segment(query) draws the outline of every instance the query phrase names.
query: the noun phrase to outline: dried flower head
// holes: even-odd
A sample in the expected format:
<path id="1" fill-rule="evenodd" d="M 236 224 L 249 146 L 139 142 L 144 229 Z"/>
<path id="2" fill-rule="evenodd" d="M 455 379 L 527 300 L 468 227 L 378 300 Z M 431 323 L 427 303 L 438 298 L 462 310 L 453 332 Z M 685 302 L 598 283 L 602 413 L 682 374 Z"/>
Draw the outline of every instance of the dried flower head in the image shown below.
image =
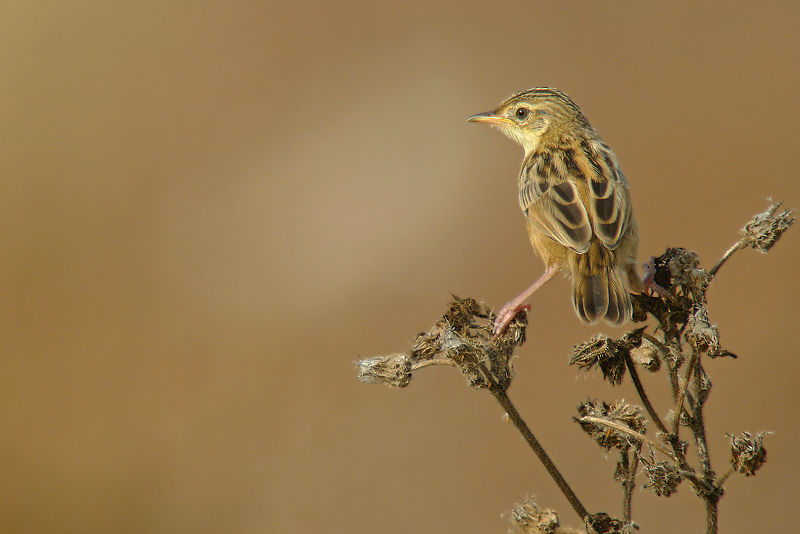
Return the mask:
<path id="1" fill-rule="evenodd" d="M 653 277 L 655 282 L 663 288 L 669 290 L 674 294 L 676 287 L 693 285 L 702 280 L 705 273 L 699 266 L 699 259 L 697 254 L 684 248 L 668 248 L 663 255 L 652 259 Z"/>
<path id="2" fill-rule="evenodd" d="M 678 284 L 685 286 L 696 284 L 704 276 L 704 271 L 699 268 L 699 259 L 696 253 L 683 248 L 674 248 L 667 251 L 667 266 L 669 270 L 673 286 Z"/>
<path id="3" fill-rule="evenodd" d="M 404 354 L 395 354 L 388 356 L 380 356 L 367 359 L 362 359 L 357 362 L 355 362 L 358 368 L 358 379 L 365 383 L 374 384 L 383 383 L 395 387 L 404 387 L 409 384 L 411 377 L 412 364 L 410 358 Z"/>
<path id="4" fill-rule="evenodd" d="M 645 326 L 628 332 L 619 340 L 613 340 L 602 334 L 596 335 L 588 341 L 574 347 L 568 364 L 577 366 L 587 371 L 598 365 L 602 371 L 604 379 L 609 381 L 612 385 L 620 385 L 626 371 L 626 358 L 631 355 L 631 350 L 642 345 L 642 336 Z"/>
<path id="5" fill-rule="evenodd" d="M 765 432 L 761 432 L 754 438 L 747 432 L 743 432 L 742 437 L 731 436 L 731 462 L 734 469 L 739 472 L 747 476 L 754 475 L 757 470 L 765 463 L 767 452 L 761 442 Z"/>
<path id="6" fill-rule="evenodd" d="M 601 368 L 604 378 L 614 385 L 619 385 L 626 372 L 624 354 L 621 350 L 621 343 L 599 333 L 589 340 L 574 347 L 569 361 L 570 365 L 576 365 L 587 371 L 596 366 Z"/>
<path id="7" fill-rule="evenodd" d="M 580 418 L 575 419 L 581 426 L 599 445 L 607 450 L 612 448 L 624 449 L 639 441 L 629 433 L 625 432 L 616 427 L 625 427 L 639 434 L 643 433 L 646 428 L 646 420 L 641 414 L 641 408 L 621 402 L 611 405 L 587 401 L 578 407 Z"/>
<path id="8" fill-rule="evenodd" d="M 709 324 L 707 309 L 703 306 L 698 306 L 694 311 L 690 317 L 687 326 L 686 339 L 701 351 L 706 351 L 711 358 L 726 356 L 736 358 L 736 355 L 724 349 L 720 344 L 717 326 Z"/>
<path id="9" fill-rule="evenodd" d="M 776 215 L 775 212 L 782 204 L 782 202 L 775 204 L 769 199 L 771 205 L 767 210 L 755 216 L 740 232 L 747 240 L 746 245 L 765 253 L 778 241 L 784 231 L 790 227 L 796 221 L 794 209 L 788 209 Z"/>
<path id="10" fill-rule="evenodd" d="M 649 371 L 656 372 L 660 369 L 661 363 L 659 355 L 659 347 L 658 347 L 648 339 L 642 339 L 640 346 L 632 349 L 630 353 L 634 362 L 642 366 Z"/>
<path id="11" fill-rule="evenodd" d="M 639 457 L 643 464 L 643 471 L 649 480 L 643 487 L 645 488 L 652 487 L 655 495 L 668 497 L 673 493 L 677 491 L 677 487 L 683 479 L 677 467 L 666 461 L 657 461 L 652 455 L 649 461 L 643 457 Z"/>
<path id="12" fill-rule="evenodd" d="M 493 380 L 504 388 L 508 387 L 513 376 L 512 358 L 514 350 L 525 342 L 525 329 L 527 325 L 527 314 L 521 313 L 517 314 L 502 336 L 490 342 L 494 316 L 490 310 L 479 305 L 475 300 L 470 298 L 462 299 L 454 295 L 454 301 L 444 315 L 429 332 L 418 335 L 411 351 L 411 360 L 415 369 L 431 363 L 447 362 L 459 367 L 472 387 L 487 387 L 489 380 L 483 369 L 487 369 Z"/>
<path id="13" fill-rule="evenodd" d="M 626 531 L 624 523 L 618 519 L 612 518 L 605 513 L 597 513 L 586 517 L 585 521 L 588 534 L 624 534 Z"/>
<path id="14" fill-rule="evenodd" d="M 530 534 L 554 534 L 557 532 L 564 532 L 559 528 L 559 520 L 555 511 L 549 510 L 540 510 L 532 499 L 528 499 L 527 501 L 513 509 L 511 513 L 511 522 L 513 527 L 517 530 Z"/>

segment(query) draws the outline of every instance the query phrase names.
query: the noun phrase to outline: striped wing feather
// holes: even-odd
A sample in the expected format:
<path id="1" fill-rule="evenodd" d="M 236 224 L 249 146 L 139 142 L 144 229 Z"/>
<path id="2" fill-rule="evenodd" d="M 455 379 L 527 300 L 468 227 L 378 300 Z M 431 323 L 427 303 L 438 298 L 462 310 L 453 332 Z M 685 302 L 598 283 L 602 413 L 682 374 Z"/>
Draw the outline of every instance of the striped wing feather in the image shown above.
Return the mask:
<path id="1" fill-rule="evenodd" d="M 534 228 L 560 244 L 582 254 L 588 251 L 592 235 L 592 229 L 586 209 L 579 195 L 573 178 L 569 173 L 562 159 L 548 152 L 540 152 L 532 155 L 526 163 L 520 176 L 520 204 Z"/>
<path id="2" fill-rule="evenodd" d="M 554 152 L 542 150 L 532 154 L 526 161 L 520 176 L 520 205 L 527 215 L 533 227 L 560 244 L 579 254 L 585 254 L 589 249 L 593 234 L 609 250 L 616 249 L 629 226 L 631 216 L 629 194 L 626 181 L 610 149 L 599 141 L 584 141 L 579 149 L 561 149 Z M 586 192 L 581 199 L 581 191 Z"/>
<path id="3" fill-rule="evenodd" d="M 630 224 L 631 214 L 631 206 L 627 182 L 610 148 L 600 142 L 584 143 L 581 155 L 591 167 L 592 173 L 587 173 L 589 197 L 588 205 L 595 235 L 609 250 L 614 250 L 618 247 Z"/>

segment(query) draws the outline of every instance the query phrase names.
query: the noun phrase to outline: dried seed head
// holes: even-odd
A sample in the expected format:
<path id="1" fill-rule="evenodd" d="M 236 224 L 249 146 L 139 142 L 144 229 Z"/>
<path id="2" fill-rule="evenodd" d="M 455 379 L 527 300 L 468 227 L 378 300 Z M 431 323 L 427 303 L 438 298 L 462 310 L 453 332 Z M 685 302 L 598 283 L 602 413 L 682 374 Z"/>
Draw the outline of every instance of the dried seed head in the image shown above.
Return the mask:
<path id="1" fill-rule="evenodd" d="M 619 424 L 641 434 L 646 430 L 646 421 L 641 414 L 641 408 L 620 402 L 610 406 L 605 403 L 599 403 L 588 401 L 579 405 L 578 410 L 581 417 L 575 419 L 581 426 L 599 445 L 607 450 L 612 448 L 624 449 L 638 442 L 636 438 L 625 432 L 619 430 L 613 427 Z"/>
<path id="2" fill-rule="evenodd" d="M 767 452 L 761 442 L 765 432 L 761 432 L 754 438 L 747 432 L 743 432 L 742 437 L 731 436 L 731 462 L 734 469 L 739 472 L 747 476 L 754 475 L 757 470 L 765 463 Z"/>
<path id="3" fill-rule="evenodd" d="M 389 356 L 382 356 L 366 359 L 362 359 L 357 362 L 355 362 L 358 368 L 358 379 L 365 383 L 374 384 L 383 383 L 395 387 L 404 387 L 409 384 L 411 377 L 411 370 L 412 366 L 410 358 L 404 354 L 394 354 Z"/>
<path id="4" fill-rule="evenodd" d="M 585 522 L 588 534 L 624 534 L 626 530 L 623 522 L 617 519 L 612 518 L 605 513 L 597 513 L 586 517 Z"/>
<path id="5" fill-rule="evenodd" d="M 668 253 L 671 253 L 668 263 L 670 274 L 674 282 L 683 283 L 694 281 L 700 274 L 699 263 L 699 259 L 696 253 L 683 248 L 669 249 Z"/>
<path id="6" fill-rule="evenodd" d="M 462 336 L 468 336 L 470 328 L 475 327 L 475 318 L 488 318 L 481 307 L 474 299 L 470 298 L 461 299 L 455 295 L 453 295 L 455 302 L 452 303 L 450 308 L 445 314 L 441 321 L 450 325 L 452 329 Z"/>
<path id="7" fill-rule="evenodd" d="M 594 336 L 588 341 L 574 347 L 569 362 L 587 371 L 596 366 L 600 367 L 606 380 L 615 385 L 620 384 L 626 370 L 623 350 L 630 350 L 623 343 L 611 339 L 604 335 L 600 334 Z"/>
<path id="8" fill-rule="evenodd" d="M 782 202 L 775 204 L 769 199 L 771 205 L 767 210 L 755 216 L 740 232 L 745 237 L 747 241 L 746 245 L 765 253 L 775 244 L 785 230 L 789 228 L 797 220 L 794 217 L 795 209 L 788 209 L 776 215 L 775 212 L 782 204 Z"/>
<path id="9" fill-rule="evenodd" d="M 526 313 L 519 313 L 501 336 L 492 342 L 488 342 L 492 336 L 493 314 L 488 308 L 483 308 L 472 298 L 461 299 L 454 295 L 454 301 L 444 315 L 429 332 L 418 335 L 411 351 L 411 359 L 414 369 L 423 366 L 426 362 L 433 363 L 443 360 L 447 360 L 459 367 L 466 377 L 470 386 L 479 388 L 488 386 L 492 380 L 504 388 L 508 387 L 513 376 L 512 358 L 515 348 L 525 343 Z M 485 376 L 484 369 L 488 369 L 490 377 Z"/>
<path id="10" fill-rule="evenodd" d="M 647 369 L 648 371 L 655 372 L 660 369 L 661 363 L 659 356 L 659 349 L 657 346 L 647 339 L 642 339 L 641 345 L 632 349 L 630 353 L 633 361 Z"/>
<path id="11" fill-rule="evenodd" d="M 689 318 L 688 327 L 688 331 L 686 338 L 701 350 L 708 350 L 709 346 L 714 345 L 718 345 L 718 334 L 716 325 L 709 325 L 707 310 L 703 307 L 697 307 Z"/>
<path id="12" fill-rule="evenodd" d="M 549 510 L 541 511 L 531 498 L 524 503 L 517 506 L 511 513 L 511 520 L 512 526 L 516 530 L 531 534 L 554 534 L 564 532 L 559 526 L 559 520 L 555 511 Z"/>
<path id="13" fill-rule="evenodd" d="M 411 350 L 411 357 L 415 362 L 433 359 L 435 357 L 441 352 L 441 345 L 438 332 L 422 333 L 417 336 L 415 340 L 414 345 Z"/>
<path id="14" fill-rule="evenodd" d="M 688 321 L 686 339 L 701 351 L 707 351 L 708 355 L 713 358 L 715 357 L 728 356 L 735 358 L 738 357 L 720 346 L 717 326 L 709 323 L 707 311 L 705 307 L 701 306 L 695 309 Z"/>
<path id="15" fill-rule="evenodd" d="M 654 281 L 662 287 L 669 290 L 674 294 L 676 286 L 693 287 L 705 279 L 705 271 L 699 268 L 699 259 L 697 254 L 684 248 L 668 248 L 664 254 L 654 259 Z"/>
<path id="16" fill-rule="evenodd" d="M 652 455 L 650 461 L 643 457 L 639 457 L 643 464 L 643 472 L 647 475 L 648 481 L 643 487 L 645 488 L 652 487 L 654 493 L 658 496 L 668 497 L 673 493 L 677 491 L 677 486 L 682 480 L 679 469 L 667 461 L 656 461 Z"/>

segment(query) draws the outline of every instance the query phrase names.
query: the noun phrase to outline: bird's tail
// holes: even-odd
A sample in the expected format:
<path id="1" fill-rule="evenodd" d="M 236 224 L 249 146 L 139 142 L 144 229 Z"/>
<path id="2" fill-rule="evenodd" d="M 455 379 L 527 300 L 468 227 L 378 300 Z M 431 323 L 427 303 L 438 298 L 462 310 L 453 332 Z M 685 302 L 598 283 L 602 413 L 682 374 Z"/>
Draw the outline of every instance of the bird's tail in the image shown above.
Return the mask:
<path id="1" fill-rule="evenodd" d="M 599 241 L 593 241 L 588 252 L 576 256 L 572 270 L 573 276 L 573 301 L 576 311 L 581 319 L 586 322 L 593 323 L 603 318 L 611 324 L 621 324 L 630 319 L 632 312 L 632 303 L 620 270 L 614 259 L 613 252 L 604 247 Z"/>

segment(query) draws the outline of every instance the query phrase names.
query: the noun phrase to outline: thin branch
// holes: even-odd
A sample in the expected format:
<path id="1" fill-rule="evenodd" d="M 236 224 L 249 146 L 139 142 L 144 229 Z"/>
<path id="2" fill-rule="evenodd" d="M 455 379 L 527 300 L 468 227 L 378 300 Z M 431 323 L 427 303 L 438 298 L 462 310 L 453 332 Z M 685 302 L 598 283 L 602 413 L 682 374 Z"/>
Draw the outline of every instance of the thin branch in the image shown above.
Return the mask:
<path id="1" fill-rule="evenodd" d="M 635 486 L 635 478 L 642 446 L 641 442 L 637 444 L 636 448 L 631 458 L 631 448 L 629 447 L 621 451 L 622 461 L 625 466 L 625 479 L 623 483 L 624 496 L 623 499 L 623 516 L 625 524 L 632 524 L 632 497 Z"/>
<path id="2" fill-rule="evenodd" d="M 703 478 L 710 481 L 714 480 L 714 474 L 712 470 L 705 432 L 703 409 L 704 400 L 702 399 L 700 382 L 702 375 L 702 370 L 694 373 L 695 387 L 695 397 L 692 408 L 692 429 L 694 434 L 697 447 L 697 452 L 701 462 L 703 473 Z M 695 366 L 699 368 L 701 364 L 698 360 Z"/>
<path id="3" fill-rule="evenodd" d="M 506 412 L 508 416 L 526 440 L 531 448 L 539 458 L 548 472 L 581 519 L 585 521 L 589 514 L 570 487 L 524 421 L 519 414 L 503 388 L 493 379 L 483 362 L 480 366 L 482 372 L 489 382 L 489 390 Z"/>
<path id="4" fill-rule="evenodd" d="M 729 470 L 718 479 L 717 484 L 720 487 L 724 484 L 725 480 L 732 474 L 736 471 L 735 470 L 732 466 Z"/>
<path id="5" fill-rule="evenodd" d="M 718 497 L 709 496 L 705 499 L 706 501 L 707 519 L 707 534 L 717 534 L 718 508 Z"/>
<path id="6" fill-rule="evenodd" d="M 690 382 L 691 377 L 699 355 L 698 351 L 695 349 L 689 362 L 684 381 L 683 387 L 676 403 L 675 415 L 673 423 L 673 433 L 676 437 L 679 431 L 680 419 L 683 409 L 683 405 Z"/>
<path id="7" fill-rule="evenodd" d="M 641 336 L 655 345 L 663 355 L 669 369 L 669 376 L 673 392 L 673 399 L 676 399 L 678 395 L 677 385 L 673 376 L 675 371 L 670 358 L 672 350 L 669 346 L 662 342 L 652 335 L 645 332 Z"/>
<path id="8" fill-rule="evenodd" d="M 714 277 L 717 272 L 728 259 L 732 255 L 737 251 L 747 246 L 748 240 L 747 238 L 743 238 L 738 242 L 728 249 L 722 257 L 717 262 L 708 272 L 709 278 Z"/>
<path id="9" fill-rule="evenodd" d="M 664 446 L 657 443 L 651 440 L 644 435 L 631 429 L 624 425 L 609 421 L 604 419 L 591 416 L 584 416 L 579 419 L 579 422 L 586 422 L 596 424 L 600 424 L 631 436 L 639 442 L 644 443 L 668 456 L 675 461 L 677 460 L 674 453 Z"/>
<path id="10" fill-rule="evenodd" d="M 434 365 L 446 365 L 456 367 L 459 365 L 451 359 L 447 358 L 434 358 L 429 360 L 425 360 L 414 364 L 411 368 L 412 372 L 413 371 L 426 367 Z"/>
<path id="11" fill-rule="evenodd" d="M 668 434 L 669 432 L 655 411 L 650 402 L 643 387 L 634 363 L 629 352 L 626 351 L 624 355 L 626 365 L 630 373 L 636 389 L 643 403 L 651 418 L 662 433 Z"/>

